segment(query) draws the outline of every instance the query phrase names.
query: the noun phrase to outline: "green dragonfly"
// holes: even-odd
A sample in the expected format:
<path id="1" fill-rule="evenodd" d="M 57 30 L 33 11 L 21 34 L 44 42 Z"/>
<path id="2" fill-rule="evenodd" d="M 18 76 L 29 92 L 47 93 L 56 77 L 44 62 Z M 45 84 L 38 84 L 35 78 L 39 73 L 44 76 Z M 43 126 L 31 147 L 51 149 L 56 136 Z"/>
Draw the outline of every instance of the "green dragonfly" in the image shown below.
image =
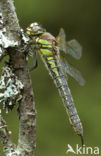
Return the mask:
<path id="1" fill-rule="evenodd" d="M 74 58 L 78 59 L 81 57 L 82 49 L 80 45 L 76 40 L 72 40 L 68 42 L 66 42 L 66 38 L 64 30 L 61 27 L 59 34 L 56 38 L 48 32 L 37 23 L 32 23 L 27 29 L 26 33 L 30 38 L 30 45 L 32 46 L 34 53 L 39 53 L 45 65 L 48 70 L 50 75 L 54 81 L 55 84 L 58 89 L 59 92 L 69 117 L 70 123 L 73 127 L 73 128 L 77 135 L 81 136 L 82 143 L 83 145 L 83 129 L 82 124 L 79 117 L 76 109 L 74 103 L 70 90 L 68 86 L 67 79 L 68 81 L 68 75 L 72 76 L 80 85 L 84 85 L 85 81 L 82 76 L 80 72 L 69 64 L 66 59 L 65 59 L 62 57 L 61 56 L 63 53 L 72 55 Z"/>

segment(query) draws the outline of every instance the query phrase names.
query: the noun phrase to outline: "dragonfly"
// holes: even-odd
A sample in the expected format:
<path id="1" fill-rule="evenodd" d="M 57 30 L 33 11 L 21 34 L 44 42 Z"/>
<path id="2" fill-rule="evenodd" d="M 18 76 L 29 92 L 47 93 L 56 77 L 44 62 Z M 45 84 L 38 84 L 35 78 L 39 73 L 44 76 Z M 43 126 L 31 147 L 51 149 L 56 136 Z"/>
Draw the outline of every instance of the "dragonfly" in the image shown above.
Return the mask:
<path id="1" fill-rule="evenodd" d="M 85 83 L 85 81 L 83 77 L 79 71 L 73 67 L 67 62 L 66 58 L 63 58 L 62 54 L 69 54 L 76 59 L 80 59 L 80 58 L 82 54 L 82 48 L 80 44 L 74 39 L 70 41 L 67 42 L 66 40 L 66 36 L 63 28 L 61 28 L 59 33 L 57 37 L 55 37 L 44 29 L 44 28 L 37 23 L 36 22 L 31 24 L 30 25 L 27 29 L 26 32 L 30 39 L 30 46 L 31 44 L 33 51 L 35 57 L 37 52 L 38 53 L 39 53 L 45 65 L 48 70 L 49 74 L 53 80 L 59 92 L 61 97 L 67 113 L 69 118 L 70 123 L 72 126 L 77 135 L 81 136 L 81 140 L 83 145 L 83 127 L 76 109 L 71 92 L 68 85 L 68 75 L 72 76 L 80 85 L 84 85 Z M 34 65 L 36 64 L 35 62 Z"/>

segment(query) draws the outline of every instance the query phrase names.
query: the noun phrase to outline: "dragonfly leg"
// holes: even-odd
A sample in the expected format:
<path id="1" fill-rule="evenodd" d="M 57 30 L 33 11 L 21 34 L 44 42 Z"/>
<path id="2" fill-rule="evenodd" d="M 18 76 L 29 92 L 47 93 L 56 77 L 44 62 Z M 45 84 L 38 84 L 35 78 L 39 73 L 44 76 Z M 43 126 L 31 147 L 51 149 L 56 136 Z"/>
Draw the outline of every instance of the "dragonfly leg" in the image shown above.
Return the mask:
<path id="1" fill-rule="evenodd" d="M 20 36 L 21 38 L 22 36 L 22 40 L 23 42 L 23 37 L 24 35 L 27 39 L 28 37 L 28 35 L 22 31 L 21 32 L 21 28 L 20 30 L 12 30 L 10 31 L 15 32 L 19 34 Z M 26 46 L 23 46 L 25 47 L 21 49 L 15 48 L 15 50 L 22 53 L 26 52 L 29 48 L 29 44 L 26 44 Z"/>
<path id="2" fill-rule="evenodd" d="M 22 30 L 24 29 L 19 29 L 21 30 L 10 30 L 10 31 L 18 33 L 22 38 L 23 34 L 26 38 L 27 37 L 29 36 Z"/>
<path id="3" fill-rule="evenodd" d="M 33 65 L 30 70 L 31 71 L 35 69 L 36 67 L 37 69 L 38 64 L 36 56 L 36 52 L 34 52 L 33 55 Z"/>
<path id="4" fill-rule="evenodd" d="M 26 45 L 24 48 L 20 49 L 16 48 L 15 50 L 18 52 L 24 53 L 24 52 L 28 51 L 29 47 L 29 45 Z"/>
<path id="5" fill-rule="evenodd" d="M 19 66 L 13 67 L 15 70 L 24 69 L 26 68 L 30 70 L 31 71 L 35 69 L 38 65 L 36 56 L 36 52 L 33 53 L 33 57 L 34 63 L 33 61 L 33 66 Z"/>

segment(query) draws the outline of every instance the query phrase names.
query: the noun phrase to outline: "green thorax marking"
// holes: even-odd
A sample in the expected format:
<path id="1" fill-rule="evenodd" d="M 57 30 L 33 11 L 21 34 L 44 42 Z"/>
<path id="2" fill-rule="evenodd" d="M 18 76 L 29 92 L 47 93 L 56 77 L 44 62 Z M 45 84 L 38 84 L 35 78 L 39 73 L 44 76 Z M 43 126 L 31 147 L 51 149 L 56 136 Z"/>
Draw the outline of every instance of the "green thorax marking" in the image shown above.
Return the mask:
<path id="1" fill-rule="evenodd" d="M 52 35 L 48 33 L 45 33 L 43 34 L 39 37 L 36 38 L 36 42 L 39 46 L 39 50 L 42 55 L 48 57 L 49 56 L 53 56 L 55 53 L 54 47 L 55 47 L 54 41 Z"/>

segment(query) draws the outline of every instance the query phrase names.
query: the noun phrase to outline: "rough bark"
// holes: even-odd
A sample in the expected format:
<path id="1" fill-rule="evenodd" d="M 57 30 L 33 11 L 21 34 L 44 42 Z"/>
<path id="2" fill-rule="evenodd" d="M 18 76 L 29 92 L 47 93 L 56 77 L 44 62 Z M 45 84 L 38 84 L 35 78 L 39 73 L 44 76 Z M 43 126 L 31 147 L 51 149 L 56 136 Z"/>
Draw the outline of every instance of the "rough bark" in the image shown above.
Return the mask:
<path id="1" fill-rule="evenodd" d="M 16 147 L 14 144 L 14 148 L 12 152 L 11 148 L 10 150 L 4 150 L 5 154 L 8 156 L 12 155 L 21 156 L 33 156 L 34 152 L 33 152 L 36 145 L 35 142 L 35 137 L 36 131 L 35 127 L 36 123 L 36 113 L 35 108 L 34 97 L 32 87 L 32 85 L 28 69 L 24 68 L 26 69 L 19 69 L 14 71 L 19 80 L 23 83 L 24 87 L 23 91 L 22 92 L 23 97 L 19 105 L 19 135 L 18 144 Z M 12 0 L 0 0 L 0 13 L 2 13 L 3 20 L 2 29 L 5 28 L 6 30 L 4 34 L 8 41 L 5 46 L 2 45 L 3 48 L 7 50 L 10 58 L 10 62 L 12 65 L 12 67 L 25 66 L 27 65 L 26 57 L 24 53 L 21 53 L 15 50 L 17 45 L 18 46 L 21 47 L 21 36 L 16 32 L 20 30 L 20 28 L 19 23 L 17 18 L 14 5 Z M 5 138 L 9 140 L 8 144 L 13 145 L 11 142 L 8 130 L 7 130 L 4 125 L 4 130 L 3 134 L 5 134 Z M 0 133 L 2 132 L 2 121 L 0 124 Z M 5 142 L 4 141 L 0 134 L 0 137 L 2 141 L 3 142 Z M 7 144 L 4 143 L 2 144 L 4 145 L 4 149 Z M 2 119 L 4 122 L 5 123 L 4 119 Z M 1 41 L 4 42 L 6 41 Z"/>

